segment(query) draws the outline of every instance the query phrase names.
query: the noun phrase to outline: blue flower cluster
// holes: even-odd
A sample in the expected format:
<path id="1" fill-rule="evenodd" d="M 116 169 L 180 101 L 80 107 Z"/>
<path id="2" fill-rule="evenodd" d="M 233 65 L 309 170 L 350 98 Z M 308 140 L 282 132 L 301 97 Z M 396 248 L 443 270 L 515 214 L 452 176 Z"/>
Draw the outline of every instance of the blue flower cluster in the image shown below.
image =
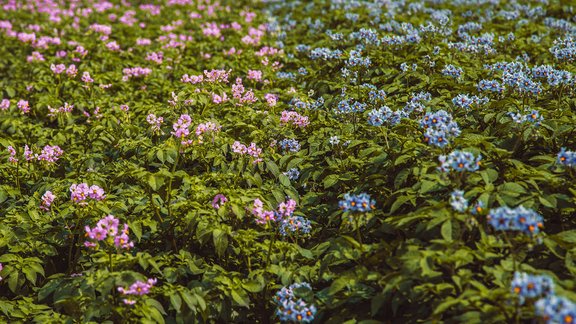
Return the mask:
<path id="1" fill-rule="evenodd" d="M 541 116 L 539 111 L 535 110 L 532 110 L 527 113 L 526 114 L 509 112 L 508 114 L 512 119 L 515 122 L 519 124 L 527 123 L 531 123 L 535 125 L 535 126 L 539 126 L 542 121 L 543 121 L 543 117 Z"/>
<path id="2" fill-rule="evenodd" d="M 381 126 L 385 123 L 391 126 L 398 124 L 402 118 L 407 116 L 401 111 L 392 111 L 388 106 L 383 106 L 378 109 L 371 110 L 368 114 L 368 124 L 375 126 Z"/>
<path id="3" fill-rule="evenodd" d="M 277 305 L 276 315 L 279 317 L 280 321 L 287 322 L 308 323 L 312 322 L 317 311 L 316 307 L 312 304 L 309 304 L 300 298 L 298 298 L 297 290 L 305 290 L 312 291 L 311 287 L 308 283 L 302 282 L 304 283 L 296 283 L 286 287 L 284 287 L 275 294 L 274 301 Z"/>
<path id="4" fill-rule="evenodd" d="M 451 77 L 457 79 L 461 77 L 463 72 L 464 71 L 460 68 L 450 64 L 446 65 L 442 71 L 441 71 L 443 75 Z"/>
<path id="5" fill-rule="evenodd" d="M 342 55 L 342 51 L 337 49 L 335 50 L 331 50 L 327 48 L 315 48 L 315 49 L 310 50 L 309 57 L 314 60 L 319 59 L 328 60 L 340 58 Z"/>
<path id="6" fill-rule="evenodd" d="M 290 216 L 290 217 L 282 219 L 280 226 L 280 233 L 284 236 L 288 235 L 305 234 L 309 234 L 311 230 L 311 222 L 307 219 L 303 217 L 299 216 Z"/>
<path id="7" fill-rule="evenodd" d="M 520 304 L 523 305 L 527 299 L 534 299 L 546 296 L 554 293 L 554 282 L 550 277 L 543 275 L 531 275 L 527 273 L 519 272 L 515 272 L 514 277 L 511 283 L 511 287 L 512 293 L 516 295 L 519 299 Z"/>
<path id="8" fill-rule="evenodd" d="M 469 205 L 468 201 L 464 198 L 464 191 L 460 190 L 456 190 L 451 193 L 450 201 L 449 202 L 452 207 L 455 211 L 463 213 L 464 212 L 468 209 L 468 205 Z"/>
<path id="9" fill-rule="evenodd" d="M 553 294 L 539 300 L 535 304 L 536 314 L 544 319 L 546 324 L 555 324 L 559 323 L 568 324 L 576 324 L 576 304 L 566 298 L 555 295 Z"/>
<path id="10" fill-rule="evenodd" d="M 299 142 L 297 140 L 293 139 L 283 139 L 279 144 L 282 150 L 287 151 L 293 152 L 297 152 L 299 151 L 301 147 Z"/>
<path id="11" fill-rule="evenodd" d="M 572 151 L 568 151 L 563 147 L 557 156 L 557 160 L 559 164 L 570 167 L 575 167 L 576 165 L 576 152 Z"/>
<path id="12" fill-rule="evenodd" d="M 431 145 L 439 147 L 443 147 L 449 144 L 449 140 L 460 135 L 461 131 L 456 122 L 455 122 L 450 114 L 443 110 L 440 110 L 434 113 L 428 113 L 420 120 L 420 126 L 426 129 L 424 136 L 426 141 Z"/>
<path id="13" fill-rule="evenodd" d="M 572 35 L 564 39 L 558 39 L 554 41 L 553 46 L 548 50 L 553 54 L 556 59 L 563 61 L 572 61 L 576 59 L 576 40 Z"/>
<path id="14" fill-rule="evenodd" d="M 367 105 L 358 101 L 354 101 L 350 104 L 351 99 L 342 99 L 338 104 L 334 111 L 338 114 L 345 114 L 352 113 L 361 112 L 365 111 Z"/>
<path id="15" fill-rule="evenodd" d="M 532 80 L 528 75 L 523 72 L 512 72 L 504 71 L 502 76 L 503 82 L 507 85 L 512 87 L 516 89 L 521 93 L 526 93 L 534 95 L 539 95 L 542 91 L 542 87 L 540 83 Z"/>
<path id="16" fill-rule="evenodd" d="M 503 93 L 505 89 L 505 86 L 501 85 L 497 80 L 481 80 L 478 85 L 478 90 L 481 91 L 488 91 L 492 92 Z"/>
<path id="17" fill-rule="evenodd" d="M 520 206 L 513 208 L 505 206 L 490 210 L 490 212 L 487 216 L 488 223 L 496 230 L 509 231 L 518 231 L 530 235 L 537 235 L 543 226 L 543 218 L 536 211 Z"/>
<path id="18" fill-rule="evenodd" d="M 373 29 L 362 28 L 357 32 L 353 32 L 348 36 L 352 39 L 359 40 L 363 43 L 365 44 L 369 44 L 377 46 L 381 44 L 380 43 L 379 37 L 377 31 Z"/>
<path id="19" fill-rule="evenodd" d="M 532 74 L 534 78 L 546 78 L 549 85 L 555 87 L 553 86 L 566 85 L 572 85 L 574 82 L 574 78 L 573 74 L 567 71 L 563 70 L 558 70 L 549 65 L 543 65 L 539 66 L 532 67 Z"/>
<path id="20" fill-rule="evenodd" d="M 362 57 L 362 54 L 360 50 L 352 50 L 350 52 L 348 60 L 346 61 L 346 65 L 349 67 L 353 67 L 362 66 L 366 68 L 368 68 L 371 64 L 371 59 L 368 57 Z"/>
<path id="21" fill-rule="evenodd" d="M 414 94 L 411 99 L 407 103 L 403 109 L 403 110 L 406 115 L 406 116 L 410 114 L 414 111 L 419 112 L 423 112 L 425 109 L 423 102 L 427 102 L 431 100 L 431 94 L 427 92 L 419 92 L 421 93 Z"/>
<path id="22" fill-rule="evenodd" d="M 353 195 L 349 193 L 344 195 L 344 200 L 339 201 L 339 207 L 346 212 L 350 211 L 351 212 L 367 212 L 375 209 L 375 200 L 370 197 L 367 193 L 362 193 L 357 195 Z"/>
<path id="23" fill-rule="evenodd" d="M 473 153 L 459 150 L 455 150 L 448 155 L 443 155 L 439 156 L 439 161 L 441 164 L 439 170 L 444 172 L 457 171 L 457 172 L 470 171 L 470 172 L 478 170 L 479 168 L 482 157 L 481 155 L 476 156 L 475 157 Z"/>
<path id="24" fill-rule="evenodd" d="M 296 168 L 292 168 L 283 173 L 285 175 L 292 181 L 297 180 L 299 177 L 300 173 L 298 169 Z"/>
<path id="25" fill-rule="evenodd" d="M 472 105 L 477 105 L 477 106 L 488 103 L 489 99 L 486 97 L 471 96 L 467 94 L 460 94 L 458 95 L 452 99 L 453 104 L 458 107 L 461 108 L 470 109 Z"/>

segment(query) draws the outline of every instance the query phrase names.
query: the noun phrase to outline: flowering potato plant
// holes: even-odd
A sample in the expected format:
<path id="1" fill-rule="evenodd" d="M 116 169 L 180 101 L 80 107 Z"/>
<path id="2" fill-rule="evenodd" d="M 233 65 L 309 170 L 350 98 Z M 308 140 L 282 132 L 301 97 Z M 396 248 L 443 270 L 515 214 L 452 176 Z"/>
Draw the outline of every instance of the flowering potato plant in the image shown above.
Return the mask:
<path id="1" fill-rule="evenodd" d="M 0 6 L 0 322 L 15 323 L 141 323 L 469 323 L 576 323 L 576 218 L 576 103 L 575 96 L 576 18 L 570 2 L 541 0 L 519 1 L 478 0 L 374 1 L 356 0 L 224 1 L 206 0 L 120 1 L 6 0 Z"/>

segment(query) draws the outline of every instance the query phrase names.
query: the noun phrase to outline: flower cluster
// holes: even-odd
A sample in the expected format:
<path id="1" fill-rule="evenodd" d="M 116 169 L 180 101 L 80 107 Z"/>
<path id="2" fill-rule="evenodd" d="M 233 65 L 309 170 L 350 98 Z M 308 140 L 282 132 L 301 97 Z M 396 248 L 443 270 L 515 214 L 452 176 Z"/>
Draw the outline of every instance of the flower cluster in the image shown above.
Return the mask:
<path id="1" fill-rule="evenodd" d="M 486 97 L 471 96 L 467 94 L 460 94 L 458 95 L 452 99 L 452 103 L 456 106 L 460 108 L 470 109 L 474 104 L 475 105 L 477 106 L 488 103 L 489 99 Z"/>
<path id="2" fill-rule="evenodd" d="M 388 106 L 383 106 L 378 109 L 371 110 L 368 114 L 368 124 L 374 126 L 381 126 L 386 123 L 391 126 L 397 125 L 401 120 L 402 118 L 407 116 L 401 111 L 392 111 Z"/>
<path id="3" fill-rule="evenodd" d="M 317 311 L 316 307 L 312 304 L 309 304 L 300 298 L 298 298 L 298 291 L 304 290 L 312 291 L 311 287 L 308 283 L 302 282 L 304 283 L 295 283 L 278 291 L 274 297 L 274 301 L 277 305 L 276 314 L 282 322 L 287 322 L 308 323 L 312 322 Z"/>
<path id="4" fill-rule="evenodd" d="M 576 303 L 566 298 L 552 294 L 548 296 L 540 299 L 535 303 L 536 315 L 542 317 L 547 324 L 555 324 L 559 323 L 568 324 L 572 324 L 576 323 Z"/>
<path id="5" fill-rule="evenodd" d="M 153 71 L 149 68 L 135 67 L 131 68 L 127 68 L 123 69 L 123 74 L 122 81 L 127 81 L 133 78 L 142 78 L 150 74 Z"/>
<path id="6" fill-rule="evenodd" d="M 340 101 L 334 111 L 338 114 L 345 114 L 361 112 L 365 111 L 367 106 L 366 104 L 358 101 L 354 101 L 350 104 L 350 99 L 345 99 Z"/>
<path id="7" fill-rule="evenodd" d="M 211 204 L 213 208 L 218 209 L 224 205 L 228 200 L 223 194 L 217 194 L 213 199 L 212 203 Z"/>
<path id="8" fill-rule="evenodd" d="M 176 123 L 173 124 L 173 131 L 170 133 L 176 137 L 180 139 L 182 139 L 186 137 L 190 134 L 189 129 L 190 126 L 192 122 L 192 118 L 188 115 L 186 114 L 182 114 L 178 119 Z"/>
<path id="9" fill-rule="evenodd" d="M 208 121 L 209 122 L 199 124 L 196 128 L 195 133 L 198 136 L 202 135 L 206 133 L 216 133 L 220 131 L 221 127 L 215 123 Z"/>
<path id="10" fill-rule="evenodd" d="M 515 123 L 521 124 L 526 123 L 530 123 L 536 126 L 539 126 L 541 122 L 544 118 L 541 116 L 539 111 L 533 109 L 527 113 L 523 114 L 519 112 L 516 113 L 510 112 L 508 114 L 512 119 Z"/>
<path id="11" fill-rule="evenodd" d="M 297 140 L 293 139 L 283 139 L 279 144 L 280 148 L 285 151 L 296 152 L 298 152 L 299 151 L 301 147 L 299 142 Z"/>
<path id="12" fill-rule="evenodd" d="M 163 117 L 158 117 L 154 114 L 150 113 L 147 117 L 146 120 L 150 126 L 153 133 L 158 134 L 162 132 L 161 130 L 161 126 L 163 122 Z"/>
<path id="13" fill-rule="evenodd" d="M 112 246 L 112 244 L 118 249 L 123 249 L 127 250 L 133 247 L 134 243 L 130 241 L 128 234 L 129 230 L 128 224 L 124 224 L 122 230 L 119 230 L 119 220 L 112 215 L 108 215 L 98 221 L 97 225 L 93 228 L 85 226 L 86 235 L 90 240 L 84 242 L 84 246 L 91 248 L 96 248 L 99 244 L 96 242 L 105 241 Z"/>
<path id="14" fill-rule="evenodd" d="M 71 198 L 75 203 L 86 204 L 85 200 L 89 198 L 93 199 L 97 201 L 104 200 L 105 196 L 104 190 L 100 187 L 96 185 L 89 186 L 88 184 L 84 183 L 74 184 L 70 185 Z"/>
<path id="15" fill-rule="evenodd" d="M 424 135 L 427 143 L 439 147 L 443 147 L 449 144 L 449 140 L 460 135 L 460 129 L 450 114 L 443 110 L 439 110 L 438 112 L 432 113 L 427 113 L 422 119 L 420 123 L 421 127 L 425 128 L 426 131 Z"/>
<path id="16" fill-rule="evenodd" d="M 501 85 L 498 81 L 494 80 L 481 80 L 478 85 L 478 91 L 488 91 L 492 92 L 503 93 L 505 89 L 505 86 Z"/>
<path id="17" fill-rule="evenodd" d="M 257 147 L 255 143 L 251 143 L 249 146 L 247 146 L 243 144 L 238 141 L 235 141 L 232 146 L 232 148 L 233 152 L 241 155 L 245 155 L 246 154 L 254 158 L 255 158 L 254 163 L 262 162 L 262 158 L 260 157 L 262 153 L 262 149 Z"/>
<path id="18" fill-rule="evenodd" d="M 293 181 L 298 179 L 300 174 L 299 170 L 296 168 L 292 168 L 283 173 L 285 175 L 291 180 Z"/>
<path id="19" fill-rule="evenodd" d="M 309 234 L 311 230 L 311 222 L 307 219 L 303 217 L 299 216 L 295 216 L 291 215 L 291 216 L 282 219 L 280 225 L 279 232 L 280 230 L 281 235 L 285 236 L 295 234 Z"/>
<path id="20" fill-rule="evenodd" d="M 303 128 L 309 125 L 309 119 L 307 116 L 303 116 L 294 111 L 288 111 L 284 110 L 286 111 L 282 111 L 280 121 L 281 125 L 287 125 L 285 124 L 291 123 L 295 126 Z"/>
<path id="21" fill-rule="evenodd" d="M 457 211 L 458 212 L 465 212 L 468 208 L 468 202 L 469 201 L 464 198 L 464 191 L 458 190 L 456 190 L 451 193 L 450 200 L 449 202 L 453 209 Z"/>
<path id="22" fill-rule="evenodd" d="M 496 230 L 509 231 L 518 231 L 530 235 L 537 235 L 543 226 L 543 218 L 536 211 L 520 206 L 513 208 L 505 206 L 493 209 L 492 209 L 487 216 L 488 223 Z"/>
<path id="23" fill-rule="evenodd" d="M 375 209 L 375 200 L 370 197 L 367 193 L 362 193 L 357 195 L 353 195 L 349 193 L 346 193 L 343 198 L 345 198 L 339 202 L 339 208 L 347 212 L 367 212 Z"/>
<path id="24" fill-rule="evenodd" d="M 263 207 L 263 202 L 259 199 L 255 199 L 252 210 L 251 211 L 252 215 L 256 217 L 256 223 L 261 225 L 265 225 L 269 222 L 274 222 L 278 220 L 276 213 L 274 211 L 264 210 Z M 295 209 L 295 205 L 294 203 L 294 207 Z"/>
<path id="25" fill-rule="evenodd" d="M 576 166 L 576 152 L 572 151 L 568 151 L 563 147 L 557 156 L 557 162 L 562 165 L 570 167 L 572 167 Z"/>
<path id="26" fill-rule="evenodd" d="M 459 150 L 455 150 L 448 155 L 443 155 L 439 156 L 439 161 L 441 164 L 439 168 L 442 172 L 446 172 L 455 171 L 459 172 L 468 171 L 472 172 L 478 170 L 479 168 L 482 157 L 481 155 L 476 156 L 472 153 L 464 151 Z"/>
<path id="27" fill-rule="evenodd" d="M 53 108 L 49 106 L 48 107 L 49 112 L 48 115 L 50 117 L 54 117 L 58 114 L 62 114 L 71 112 L 73 110 L 74 106 L 69 104 L 65 102 L 64 104 L 65 105 L 58 108 Z"/>
<path id="28" fill-rule="evenodd" d="M 49 163 L 55 163 L 64 152 L 63 151 L 59 146 L 54 146 L 46 145 L 42 150 L 40 153 L 35 155 L 38 161 L 45 161 Z"/>
<path id="29" fill-rule="evenodd" d="M 140 281 L 135 282 L 127 288 L 119 287 L 116 289 L 124 296 L 141 296 L 145 295 L 149 293 L 151 288 L 157 283 L 157 279 L 153 278 L 149 278 L 146 282 Z M 136 303 L 136 300 L 130 298 L 126 298 L 122 301 L 128 305 L 132 305 Z"/>
<path id="30" fill-rule="evenodd" d="M 42 195 L 41 200 L 40 210 L 48 211 L 49 210 L 52 203 L 56 197 L 51 191 L 47 191 Z"/>
<path id="31" fill-rule="evenodd" d="M 442 71 L 441 71 L 443 75 L 451 77 L 457 79 L 461 77 L 463 72 L 464 71 L 460 68 L 450 64 L 446 65 Z"/>
<path id="32" fill-rule="evenodd" d="M 553 294 L 554 290 L 554 284 L 551 278 L 547 276 L 531 275 L 527 273 L 519 272 L 515 272 L 514 277 L 511 283 L 511 287 L 512 293 L 518 296 L 521 306 L 525 303 L 526 299 L 533 299 Z"/>

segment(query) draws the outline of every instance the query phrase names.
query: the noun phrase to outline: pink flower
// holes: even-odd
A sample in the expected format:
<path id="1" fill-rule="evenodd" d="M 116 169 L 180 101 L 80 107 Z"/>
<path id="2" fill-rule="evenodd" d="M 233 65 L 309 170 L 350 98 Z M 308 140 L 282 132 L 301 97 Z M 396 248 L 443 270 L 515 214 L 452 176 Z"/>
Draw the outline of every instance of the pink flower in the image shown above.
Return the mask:
<path id="1" fill-rule="evenodd" d="M 119 108 L 123 111 L 126 112 L 130 111 L 129 110 L 129 106 L 125 104 L 122 105 L 121 104 Z"/>
<path id="2" fill-rule="evenodd" d="M 42 197 L 41 198 L 42 202 L 41 203 L 40 209 L 45 210 L 43 211 L 48 211 L 50 207 L 56 196 L 50 191 L 46 191 Z"/>
<path id="3" fill-rule="evenodd" d="M 86 183 L 82 183 L 77 185 L 76 184 L 72 184 L 70 188 L 71 196 L 71 198 L 74 202 L 79 203 L 77 202 L 82 202 L 88 198 L 90 188 L 89 187 Z"/>
<path id="4" fill-rule="evenodd" d="M 15 159 L 16 153 L 16 151 L 13 146 L 8 146 L 7 149 L 10 155 L 9 160 L 9 162 L 13 163 L 17 163 L 19 161 L 16 157 Z"/>
<path id="5" fill-rule="evenodd" d="M 73 64 L 72 64 L 67 68 L 66 73 L 69 76 L 67 77 L 73 78 L 77 75 L 78 71 L 75 65 Z"/>
<path id="6" fill-rule="evenodd" d="M 190 127 L 192 120 L 192 119 L 189 115 L 185 114 L 184 114 L 179 117 L 179 118 L 177 122 L 173 124 L 173 132 L 171 132 L 174 136 L 181 139 L 188 136 L 189 132 L 188 128 Z"/>
<path id="7" fill-rule="evenodd" d="M 100 187 L 96 185 L 92 185 L 89 189 L 89 197 L 95 200 L 99 201 L 104 199 L 105 198 L 105 194 L 104 190 Z"/>
<path id="8" fill-rule="evenodd" d="M 151 126 L 152 131 L 155 133 L 161 133 L 161 126 L 163 122 L 163 117 L 155 117 L 157 116 L 153 114 L 149 114 L 146 119 L 147 121 Z"/>
<path id="9" fill-rule="evenodd" d="M 85 230 L 88 237 L 93 240 L 100 241 L 105 240 L 108 234 L 106 230 L 102 228 L 97 226 L 92 229 L 88 226 L 85 226 Z"/>
<path id="10" fill-rule="evenodd" d="M 82 76 L 81 80 L 85 83 L 93 83 L 94 81 L 91 77 L 89 72 L 85 71 Z"/>
<path id="11" fill-rule="evenodd" d="M 40 161 L 45 161 L 51 163 L 52 163 L 56 162 L 63 153 L 63 150 L 58 146 L 53 146 L 47 145 L 42 149 L 41 154 L 37 155 L 37 160 Z"/>
<path id="12" fill-rule="evenodd" d="M 19 100 L 17 104 L 17 107 L 25 114 L 29 112 L 30 111 L 30 107 L 28 101 L 24 100 Z"/>
<path id="13" fill-rule="evenodd" d="M 247 78 L 253 80 L 257 81 L 261 81 L 262 79 L 262 71 L 258 70 L 250 70 L 249 69 Z"/>
<path id="14" fill-rule="evenodd" d="M 278 100 L 278 96 L 274 94 L 269 93 L 264 96 L 264 97 L 270 107 L 272 107 L 276 105 Z"/>
<path id="15" fill-rule="evenodd" d="M 212 203 L 212 207 L 216 209 L 219 209 L 222 205 L 228 201 L 228 199 L 222 194 L 217 194 L 213 199 Z"/>
<path id="16" fill-rule="evenodd" d="M 9 109 L 10 105 L 10 103 L 9 99 L 2 99 L 2 101 L 0 103 L 0 110 L 5 110 Z"/>
<path id="17" fill-rule="evenodd" d="M 59 64 L 57 65 L 51 64 L 50 68 L 54 73 L 58 75 L 66 70 L 66 66 L 63 64 Z"/>

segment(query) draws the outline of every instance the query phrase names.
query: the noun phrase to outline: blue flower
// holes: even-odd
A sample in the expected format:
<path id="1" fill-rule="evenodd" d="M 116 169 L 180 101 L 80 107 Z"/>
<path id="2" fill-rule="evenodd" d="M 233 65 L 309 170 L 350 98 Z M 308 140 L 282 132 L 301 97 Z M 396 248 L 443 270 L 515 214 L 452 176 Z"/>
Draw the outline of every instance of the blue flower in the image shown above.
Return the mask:
<path id="1" fill-rule="evenodd" d="M 375 200 L 371 199 L 369 194 L 363 193 L 357 195 L 353 195 L 349 193 L 344 195 L 344 200 L 339 201 L 339 207 L 346 212 L 348 211 L 353 212 L 367 212 L 375 209 Z"/>
<path id="2" fill-rule="evenodd" d="M 464 197 L 464 191 L 458 190 L 456 190 L 451 193 L 450 202 L 450 204 L 454 210 L 455 210 L 462 213 L 466 211 L 468 208 L 468 202 Z"/>
<path id="3" fill-rule="evenodd" d="M 518 231 L 531 236 L 539 234 L 540 230 L 543 226 L 543 218 L 535 211 L 521 206 L 514 208 L 504 206 L 491 210 L 487 217 L 488 222 L 495 230 L 510 231 Z"/>
<path id="4" fill-rule="evenodd" d="M 519 272 L 515 272 L 514 277 L 511 283 L 511 287 L 512 293 L 518 297 L 521 305 L 525 302 L 526 299 L 533 299 L 553 294 L 554 286 L 553 280 L 547 276 L 531 275 L 527 273 Z"/>

